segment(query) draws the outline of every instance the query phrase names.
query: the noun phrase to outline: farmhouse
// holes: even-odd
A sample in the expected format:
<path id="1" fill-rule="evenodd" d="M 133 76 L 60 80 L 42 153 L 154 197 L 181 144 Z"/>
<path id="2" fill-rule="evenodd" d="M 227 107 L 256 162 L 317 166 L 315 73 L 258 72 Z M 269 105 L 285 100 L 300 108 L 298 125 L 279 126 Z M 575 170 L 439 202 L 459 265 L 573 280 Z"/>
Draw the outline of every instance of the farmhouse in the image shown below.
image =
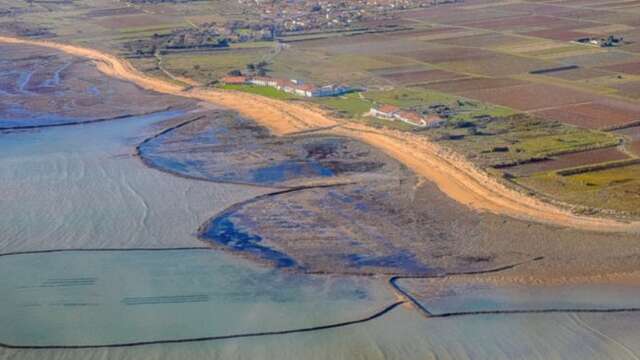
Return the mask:
<path id="1" fill-rule="evenodd" d="M 384 104 L 377 108 L 371 108 L 367 115 L 392 121 L 399 120 L 408 124 L 419 127 L 436 127 L 441 125 L 445 120 L 438 115 L 431 114 L 425 117 L 414 111 L 403 110 L 396 106 Z"/>
<path id="2" fill-rule="evenodd" d="M 389 120 L 393 120 L 395 118 L 395 114 L 400 111 L 400 108 L 392 105 L 383 105 L 377 108 L 371 108 L 369 112 L 369 115 L 380 118 Z"/>
<path id="3" fill-rule="evenodd" d="M 277 87 L 277 80 L 269 77 L 261 76 L 257 76 L 252 78 L 249 81 L 249 83 L 260 86 L 264 86 Z"/>
<path id="4" fill-rule="evenodd" d="M 226 84 L 250 84 L 258 86 L 266 86 L 275 88 L 282 91 L 300 96 L 309 97 L 315 97 L 338 96 L 349 92 L 353 90 L 352 88 L 346 85 L 329 85 L 321 87 L 317 87 L 311 84 L 307 84 L 300 80 L 292 79 L 279 79 L 262 76 L 251 77 L 237 76 L 226 76 L 221 80 Z"/>

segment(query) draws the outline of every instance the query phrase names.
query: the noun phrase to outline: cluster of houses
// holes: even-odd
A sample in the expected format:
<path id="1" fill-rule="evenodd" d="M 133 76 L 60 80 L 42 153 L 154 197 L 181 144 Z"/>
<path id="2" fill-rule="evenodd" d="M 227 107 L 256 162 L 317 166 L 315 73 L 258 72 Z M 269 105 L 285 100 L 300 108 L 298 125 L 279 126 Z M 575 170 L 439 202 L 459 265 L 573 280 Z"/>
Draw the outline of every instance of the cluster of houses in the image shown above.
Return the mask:
<path id="1" fill-rule="evenodd" d="M 321 97 L 342 95 L 353 91 L 353 89 L 346 85 L 329 85 L 320 87 L 310 84 L 304 83 L 303 81 L 292 79 L 279 79 L 262 76 L 256 76 L 252 77 L 248 76 L 226 76 L 222 78 L 222 82 L 226 84 L 248 84 L 262 86 L 272 87 L 290 94 L 307 97 Z"/>
<path id="2" fill-rule="evenodd" d="M 309 97 L 317 97 L 338 96 L 355 90 L 347 85 L 331 85 L 319 87 L 296 80 L 280 79 L 263 76 L 227 75 L 220 80 L 225 84 L 232 85 L 251 85 L 271 87 L 282 91 L 300 96 Z M 418 127 L 429 127 L 431 128 L 441 126 L 446 120 L 446 116 L 442 116 L 437 112 L 423 115 L 415 111 L 405 110 L 393 105 L 384 104 L 370 109 L 366 115 L 391 121 L 401 121 L 410 125 Z"/>
<path id="3" fill-rule="evenodd" d="M 613 35 L 609 35 L 607 38 L 603 38 L 599 39 L 597 38 L 585 37 L 577 39 L 576 42 L 584 44 L 588 44 L 603 47 L 613 47 L 618 46 L 622 44 L 624 39 L 621 37 L 617 37 Z"/>
<path id="4" fill-rule="evenodd" d="M 367 115 L 387 120 L 393 121 L 398 120 L 417 127 L 429 127 L 431 128 L 441 126 L 446 120 L 436 114 L 429 114 L 424 116 L 414 111 L 403 110 L 397 106 L 385 104 L 375 108 L 371 108 Z"/>

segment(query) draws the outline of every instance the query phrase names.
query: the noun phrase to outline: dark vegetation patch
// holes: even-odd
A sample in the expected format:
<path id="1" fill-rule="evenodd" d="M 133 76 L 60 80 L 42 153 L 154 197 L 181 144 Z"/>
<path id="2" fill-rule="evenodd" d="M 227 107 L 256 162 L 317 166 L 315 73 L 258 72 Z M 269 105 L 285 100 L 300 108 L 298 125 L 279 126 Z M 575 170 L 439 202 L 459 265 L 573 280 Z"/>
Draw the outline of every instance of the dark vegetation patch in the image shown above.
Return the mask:
<path id="1" fill-rule="evenodd" d="M 550 68 L 540 69 L 530 71 L 531 74 L 546 74 L 565 71 L 577 69 L 580 67 L 576 65 L 566 65 L 568 66 L 563 66 Z"/>
<path id="2" fill-rule="evenodd" d="M 298 186 L 327 181 L 334 181 L 362 173 L 393 171 L 385 163 L 386 156 L 360 143 L 346 138 L 320 135 L 306 135 L 291 137 L 274 137 L 264 128 L 230 113 L 218 112 L 207 117 L 163 134 L 140 146 L 140 154 L 145 161 L 153 165 L 181 175 L 206 179 L 214 181 L 271 186 Z"/>

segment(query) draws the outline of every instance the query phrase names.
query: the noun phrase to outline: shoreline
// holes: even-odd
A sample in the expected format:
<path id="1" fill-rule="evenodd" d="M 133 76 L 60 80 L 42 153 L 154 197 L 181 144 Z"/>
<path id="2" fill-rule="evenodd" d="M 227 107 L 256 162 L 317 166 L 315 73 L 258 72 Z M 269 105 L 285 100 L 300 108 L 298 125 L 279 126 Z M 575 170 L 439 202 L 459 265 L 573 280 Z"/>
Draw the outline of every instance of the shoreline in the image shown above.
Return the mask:
<path id="1" fill-rule="evenodd" d="M 276 135 L 286 135 L 325 128 L 327 134 L 342 135 L 364 142 L 377 148 L 399 161 L 415 173 L 435 183 L 440 190 L 454 200 L 478 211 L 485 211 L 518 219 L 551 225 L 600 232 L 640 232 L 640 221 L 625 222 L 613 219 L 574 214 L 567 210 L 519 192 L 498 181 L 457 154 L 445 149 L 423 137 L 412 134 L 389 130 L 380 130 L 346 122 L 331 117 L 326 112 L 307 105 L 297 104 L 239 92 L 197 88 L 186 90 L 182 87 L 141 73 L 127 62 L 113 55 L 96 50 L 77 46 L 46 41 L 23 39 L 0 36 L 0 42 L 47 47 L 70 54 L 94 60 L 99 71 L 109 76 L 132 82 L 145 89 L 211 103 L 228 108 L 265 126 Z"/>

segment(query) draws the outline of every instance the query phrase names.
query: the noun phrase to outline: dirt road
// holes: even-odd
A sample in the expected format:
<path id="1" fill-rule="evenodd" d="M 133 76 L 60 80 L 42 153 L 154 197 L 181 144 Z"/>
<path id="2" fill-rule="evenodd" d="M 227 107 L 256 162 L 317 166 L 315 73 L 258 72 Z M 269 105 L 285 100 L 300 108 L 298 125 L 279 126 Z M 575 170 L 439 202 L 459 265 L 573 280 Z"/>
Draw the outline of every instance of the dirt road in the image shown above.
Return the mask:
<path id="1" fill-rule="evenodd" d="M 358 139 L 379 148 L 400 161 L 416 173 L 435 183 L 446 194 L 453 199 L 477 210 L 488 211 L 517 218 L 560 226 L 596 231 L 615 232 L 640 232 L 640 222 L 623 222 L 611 219 L 591 217 L 574 214 L 569 211 L 526 195 L 508 187 L 472 165 L 462 157 L 442 148 L 423 137 L 408 133 L 374 129 L 358 125 L 344 123 L 326 132 Z M 281 135 L 317 128 L 324 128 L 342 123 L 321 110 L 306 104 L 282 101 L 245 93 L 199 88 L 186 90 L 180 86 L 163 80 L 146 76 L 131 66 L 128 62 L 113 55 L 92 49 L 54 42 L 13 38 L 0 36 L 0 42 L 16 44 L 43 46 L 94 60 L 99 70 L 107 75 L 133 82 L 146 89 L 217 104 L 232 109 Z"/>

